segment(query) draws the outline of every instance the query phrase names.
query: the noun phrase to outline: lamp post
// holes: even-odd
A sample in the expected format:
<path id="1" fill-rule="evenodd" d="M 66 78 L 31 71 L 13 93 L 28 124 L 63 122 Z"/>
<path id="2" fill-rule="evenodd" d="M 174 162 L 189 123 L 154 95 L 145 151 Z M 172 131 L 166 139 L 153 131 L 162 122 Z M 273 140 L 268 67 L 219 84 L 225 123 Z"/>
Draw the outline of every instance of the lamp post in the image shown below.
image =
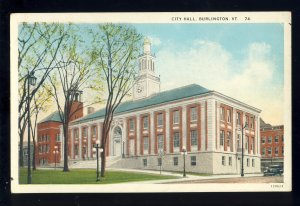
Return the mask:
<path id="1" fill-rule="evenodd" d="M 31 125 L 30 116 L 30 85 L 35 86 L 37 77 L 36 79 L 35 75 L 34 77 L 34 73 L 33 71 L 29 73 L 29 71 L 28 70 L 27 81 L 28 92 L 27 95 L 27 107 L 28 129 L 28 170 L 27 183 L 30 184 L 31 184 L 32 177 L 31 174 L 31 164 L 30 143 L 30 129 Z"/>
<path id="2" fill-rule="evenodd" d="M 244 138 L 243 133 L 244 129 L 248 126 L 247 122 L 246 122 L 244 127 L 242 127 L 242 162 L 241 173 L 241 177 L 244 177 Z"/>
<path id="3" fill-rule="evenodd" d="M 93 150 L 94 152 L 96 149 L 97 163 L 97 176 L 96 181 L 100 181 L 99 172 L 99 151 L 100 149 L 100 153 L 104 151 L 102 150 L 104 149 L 100 148 L 100 144 L 99 140 L 97 140 L 93 147 L 94 147 Z"/>
<path id="4" fill-rule="evenodd" d="M 54 150 L 53 153 L 55 156 L 55 169 L 56 171 L 56 166 L 57 154 L 59 153 L 58 148 L 58 146 L 54 146 Z"/>
<path id="5" fill-rule="evenodd" d="M 186 147 L 184 145 L 182 148 L 182 152 L 181 153 L 183 156 L 183 177 L 186 177 L 186 173 L 185 162 L 185 157 L 187 153 Z"/>
<path id="6" fill-rule="evenodd" d="M 122 144 L 122 149 L 123 147 L 122 152 L 122 158 L 125 158 L 125 141 L 123 141 Z"/>

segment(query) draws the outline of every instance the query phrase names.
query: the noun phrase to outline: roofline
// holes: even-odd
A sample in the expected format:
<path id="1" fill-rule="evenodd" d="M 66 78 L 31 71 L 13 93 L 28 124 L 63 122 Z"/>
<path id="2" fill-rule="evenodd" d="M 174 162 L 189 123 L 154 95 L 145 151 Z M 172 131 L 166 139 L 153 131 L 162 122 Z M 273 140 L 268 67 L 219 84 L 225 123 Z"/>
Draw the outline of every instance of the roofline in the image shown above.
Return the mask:
<path id="1" fill-rule="evenodd" d="M 185 100 L 192 97 L 198 98 L 196 97 L 206 96 L 210 94 L 213 95 L 221 97 L 238 104 L 242 105 L 247 108 L 255 111 L 259 113 L 262 111 L 262 110 L 244 103 L 240 101 L 223 94 L 219 92 L 212 90 L 210 90 L 201 94 L 189 96 L 184 98 L 179 98 L 179 99 L 184 100 Z M 115 117 L 116 115 L 120 115 L 129 112 L 138 111 L 142 108 L 148 109 L 155 106 L 159 106 L 164 104 L 166 103 L 170 103 L 178 101 L 178 99 L 176 99 L 175 100 L 167 101 L 162 103 L 154 104 L 144 107 L 140 107 L 122 112 L 115 113 Z M 82 123 L 84 123 L 90 121 L 103 118 L 105 116 L 99 116 L 97 117 L 86 119 L 81 122 L 77 123 L 81 119 L 73 120 L 75 121 L 70 124 L 72 125 L 76 125 Z M 106 108 L 101 108 L 103 109 L 99 109 L 98 111 L 105 109 Z M 83 116 L 82 118 L 84 118 Z"/>
<path id="2" fill-rule="evenodd" d="M 174 99 L 176 100 L 167 101 L 162 103 L 154 104 L 148 106 L 135 108 L 136 109 L 127 110 L 123 112 L 121 112 L 115 113 L 115 117 L 117 115 L 123 114 L 129 112 L 138 111 L 142 108 L 149 109 L 149 108 L 162 105 L 166 103 L 170 103 L 178 101 L 178 99 Z M 198 95 L 194 95 L 183 98 L 178 98 L 184 100 L 192 97 L 207 96 L 207 94 L 211 93 L 211 90 L 207 91 L 209 92 L 205 92 L 203 93 Z M 87 119 L 80 123 L 88 122 L 86 121 L 98 119 L 100 118 L 100 120 L 103 116 Z M 74 121 L 72 125 L 76 125 L 77 124 L 76 121 L 80 121 L 80 119 L 78 119 Z M 101 109 L 97 110 L 99 111 L 103 109 Z M 102 108 L 104 109 L 106 108 Z M 83 116 L 82 118 L 84 118 Z M 80 124 L 79 122 L 78 124 Z"/>
<path id="3" fill-rule="evenodd" d="M 249 105 L 238 100 L 228 96 L 216 91 L 211 91 L 211 93 L 215 95 L 226 99 L 233 102 L 243 105 L 243 106 L 248 108 L 249 109 L 254 110 L 259 113 L 261 113 L 262 110 L 255 107 Z"/>
<path id="4" fill-rule="evenodd" d="M 48 121 L 41 121 L 36 124 L 39 124 L 47 122 L 57 122 L 62 123 L 62 121 L 50 120 L 46 120 Z"/>

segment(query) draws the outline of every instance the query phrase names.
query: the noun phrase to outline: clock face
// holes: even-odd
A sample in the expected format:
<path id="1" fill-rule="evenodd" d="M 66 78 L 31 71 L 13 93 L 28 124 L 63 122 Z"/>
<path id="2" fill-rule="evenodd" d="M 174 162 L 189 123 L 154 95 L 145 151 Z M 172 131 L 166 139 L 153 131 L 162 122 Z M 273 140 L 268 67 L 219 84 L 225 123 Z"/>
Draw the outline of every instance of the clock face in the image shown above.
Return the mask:
<path id="1" fill-rule="evenodd" d="M 142 89 L 144 89 L 142 84 L 137 84 L 137 92 L 140 93 L 144 90 Z"/>

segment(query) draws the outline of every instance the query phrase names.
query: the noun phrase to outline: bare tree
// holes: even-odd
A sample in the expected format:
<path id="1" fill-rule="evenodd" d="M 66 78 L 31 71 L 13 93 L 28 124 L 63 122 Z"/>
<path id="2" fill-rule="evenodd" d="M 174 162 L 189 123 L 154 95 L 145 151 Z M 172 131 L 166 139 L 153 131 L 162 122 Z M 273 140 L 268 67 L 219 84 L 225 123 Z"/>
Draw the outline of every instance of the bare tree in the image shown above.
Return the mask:
<path id="1" fill-rule="evenodd" d="M 69 171 L 68 164 L 68 154 L 69 128 L 69 124 L 72 119 L 73 115 L 79 110 L 83 108 L 83 104 L 79 104 L 75 105 L 76 97 L 80 93 L 77 93 L 81 91 L 89 88 L 89 81 L 94 75 L 91 68 L 93 65 L 94 60 L 94 56 L 90 54 L 86 49 L 83 54 L 83 48 L 80 49 L 79 42 L 82 42 L 74 32 L 72 35 L 72 39 L 64 45 L 64 51 L 59 53 L 60 59 L 57 63 L 57 68 L 53 74 L 49 79 L 53 89 L 52 95 L 56 103 L 62 124 L 63 129 L 64 147 L 64 164 L 63 171 L 65 172 Z"/>
<path id="2" fill-rule="evenodd" d="M 105 111 L 105 117 L 104 119 L 101 137 L 101 147 L 103 151 L 101 154 L 101 175 L 103 178 L 105 173 L 106 153 L 106 145 L 113 118 L 116 110 L 121 102 L 131 89 L 135 80 L 137 72 L 137 59 L 139 54 L 140 42 L 142 36 L 132 27 L 128 25 L 112 24 L 107 24 L 103 25 L 98 25 L 98 30 L 92 31 L 93 35 L 93 39 L 94 50 L 98 57 L 97 66 L 98 79 L 106 81 L 107 97 Z"/>
<path id="3" fill-rule="evenodd" d="M 52 70 L 57 67 L 55 60 L 58 52 L 61 48 L 62 43 L 68 38 L 68 31 L 71 25 L 58 24 L 54 23 L 50 24 L 44 23 L 33 23 L 31 24 L 23 23 L 19 25 L 18 42 L 18 81 L 19 85 L 18 90 L 19 97 L 18 102 L 18 110 L 19 114 L 18 125 L 18 129 L 20 140 L 20 149 L 19 156 L 20 166 L 23 167 L 23 139 L 25 130 L 27 123 L 27 97 L 28 92 L 26 86 L 28 81 L 27 76 L 29 72 L 34 72 L 37 79 L 37 84 L 30 92 L 29 103 L 33 98 L 34 94 L 38 91 Z"/>
<path id="4" fill-rule="evenodd" d="M 33 111 L 29 113 L 32 114 L 34 121 L 31 121 L 31 134 L 33 142 L 33 153 L 32 164 L 33 170 L 36 170 L 36 140 L 37 130 L 36 132 L 38 116 L 40 113 L 41 112 L 47 112 L 50 107 L 52 102 L 51 89 L 50 85 L 44 84 L 43 84 L 42 88 L 36 92 L 36 95 L 34 95 L 33 100 Z"/>

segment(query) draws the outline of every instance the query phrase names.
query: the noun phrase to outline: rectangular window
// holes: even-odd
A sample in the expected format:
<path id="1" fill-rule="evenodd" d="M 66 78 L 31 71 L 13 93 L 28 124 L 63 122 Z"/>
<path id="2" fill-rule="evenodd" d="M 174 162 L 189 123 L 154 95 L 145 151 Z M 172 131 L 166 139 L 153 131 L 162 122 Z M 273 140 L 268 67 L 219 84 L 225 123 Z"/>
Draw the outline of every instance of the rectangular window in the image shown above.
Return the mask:
<path id="1" fill-rule="evenodd" d="M 198 139 L 197 130 L 193 130 L 189 133 L 191 133 L 191 145 L 193 146 L 197 146 L 198 144 Z"/>
<path id="2" fill-rule="evenodd" d="M 173 143 L 174 147 L 175 148 L 179 147 L 180 143 L 180 139 L 179 132 L 175 132 L 174 135 Z"/>
<path id="3" fill-rule="evenodd" d="M 284 142 L 284 136 L 282 136 L 282 142 Z"/>
<path id="4" fill-rule="evenodd" d="M 196 156 L 191 156 L 191 166 L 196 166 Z"/>
<path id="5" fill-rule="evenodd" d="M 262 148 L 262 155 L 265 156 L 266 150 L 266 148 Z"/>
<path id="6" fill-rule="evenodd" d="M 272 136 L 269 136 L 268 139 L 268 143 L 272 143 Z"/>
<path id="7" fill-rule="evenodd" d="M 252 167 L 255 167 L 255 159 L 252 159 Z"/>
<path id="8" fill-rule="evenodd" d="M 177 110 L 173 112 L 173 124 L 179 124 L 179 111 Z"/>
<path id="9" fill-rule="evenodd" d="M 284 146 L 282 146 L 282 155 L 284 155 Z"/>
<path id="10" fill-rule="evenodd" d="M 222 165 L 225 166 L 226 165 L 225 160 L 225 156 L 222 156 Z"/>
<path id="11" fill-rule="evenodd" d="M 278 156 L 279 151 L 279 147 L 275 147 L 275 155 Z"/>
<path id="12" fill-rule="evenodd" d="M 236 148 L 237 146 L 237 152 L 240 148 L 240 134 L 238 134 L 237 137 L 237 143 Z"/>
<path id="13" fill-rule="evenodd" d="M 240 125 L 241 121 L 241 115 L 238 111 L 237 113 L 237 125 Z"/>
<path id="14" fill-rule="evenodd" d="M 143 159 L 143 166 L 146 167 L 147 165 L 147 159 Z"/>
<path id="15" fill-rule="evenodd" d="M 250 121 L 252 121 L 250 123 L 251 129 L 254 129 L 254 118 L 252 116 Z"/>
<path id="16" fill-rule="evenodd" d="M 173 164 L 174 166 L 178 166 L 178 157 L 173 157 Z"/>
<path id="17" fill-rule="evenodd" d="M 158 158 L 157 161 L 158 159 L 158 166 L 161 166 L 162 164 L 162 158 Z"/>
<path id="18" fill-rule="evenodd" d="M 249 138 L 250 137 L 246 136 L 246 143 L 245 148 L 248 149 L 249 142 Z"/>
<path id="19" fill-rule="evenodd" d="M 83 130 L 83 137 L 87 137 L 87 128 L 84 127 Z"/>
<path id="20" fill-rule="evenodd" d="M 224 121 L 225 119 L 225 111 L 223 107 L 221 107 L 220 110 L 220 120 Z"/>
<path id="21" fill-rule="evenodd" d="M 75 148 L 75 155 L 78 155 L 78 145 L 76 143 Z"/>
<path id="22" fill-rule="evenodd" d="M 164 143 L 164 136 L 163 135 L 159 135 L 157 136 L 158 140 L 158 148 L 159 150 L 163 149 Z"/>
<path id="23" fill-rule="evenodd" d="M 268 147 L 268 155 L 272 155 L 272 148 L 270 147 Z"/>
<path id="24" fill-rule="evenodd" d="M 75 135 L 75 140 L 78 140 L 79 136 L 78 135 L 78 130 L 76 128 L 75 133 L 74 137 Z"/>
<path id="25" fill-rule="evenodd" d="M 228 109 L 227 112 L 227 122 L 231 123 L 231 110 Z"/>
<path id="26" fill-rule="evenodd" d="M 232 166 L 232 157 L 229 157 L 229 165 Z"/>
<path id="27" fill-rule="evenodd" d="M 58 132 L 56 136 L 56 141 L 59 142 L 60 140 L 60 134 Z"/>
<path id="28" fill-rule="evenodd" d="M 196 107 L 192 107 L 190 110 L 190 113 L 191 121 L 196 121 L 197 119 L 197 108 Z"/>
<path id="29" fill-rule="evenodd" d="M 246 114 L 246 117 L 245 128 L 249 128 L 249 118 Z"/>
<path id="30" fill-rule="evenodd" d="M 223 146 L 224 145 L 224 141 L 225 133 L 222 129 L 220 132 L 220 146 Z"/>
<path id="31" fill-rule="evenodd" d="M 93 132 L 92 136 L 95 137 L 97 132 L 97 127 L 95 125 L 93 128 Z"/>
<path id="32" fill-rule="evenodd" d="M 135 130 L 134 129 L 134 121 L 135 120 L 131 119 L 129 120 L 130 130 L 131 131 Z"/>
<path id="33" fill-rule="evenodd" d="M 231 132 L 228 131 L 227 134 L 227 147 L 230 146 L 231 140 Z"/>
<path id="34" fill-rule="evenodd" d="M 144 116 L 146 117 L 143 117 L 143 129 L 148 129 L 148 116 Z"/>
<path id="35" fill-rule="evenodd" d="M 279 142 L 279 136 L 275 136 L 275 138 L 274 142 L 277 143 Z"/>
<path id="36" fill-rule="evenodd" d="M 148 137 L 144 137 L 143 140 L 143 147 L 144 151 L 147 150 L 148 150 L 149 146 L 149 141 Z"/>
<path id="37" fill-rule="evenodd" d="M 248 157 L 247 159 L 247 167 L 251 166 L 250 165 L 250 161 Z"/>
<path id="38" fill-rule="evenodd" d="M 163 114 L 161 113 L 157 115 L 157 126 L 162 126 L 163 124 Z"/>
<path id="39" fill-rule="evenodd" d="M 265 144 L 265 140 L 266 141 L 265 137 L 262 137 L 261 142 L 262 140 L 262 144 Z"/>

